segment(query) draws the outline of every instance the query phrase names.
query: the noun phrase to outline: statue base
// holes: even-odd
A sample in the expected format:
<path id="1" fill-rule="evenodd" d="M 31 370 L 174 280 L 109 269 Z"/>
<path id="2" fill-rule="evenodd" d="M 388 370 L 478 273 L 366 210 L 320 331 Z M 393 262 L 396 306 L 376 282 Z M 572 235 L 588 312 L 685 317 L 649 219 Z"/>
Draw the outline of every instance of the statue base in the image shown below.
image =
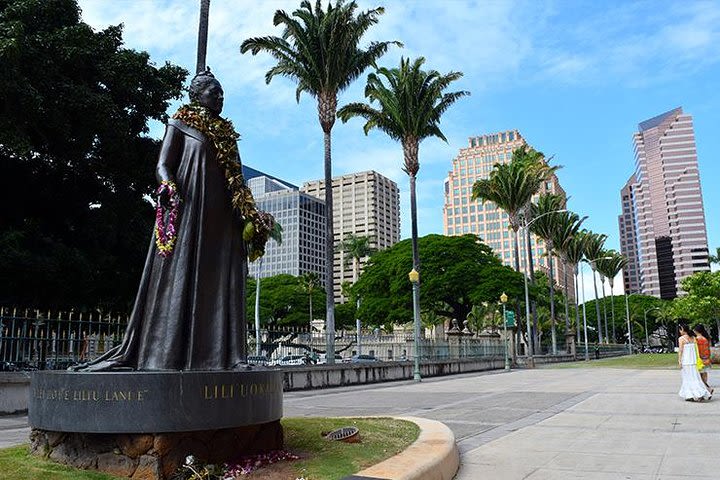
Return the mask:
<path id="1" fill-rule="evenodd" d="M 246 455 L 252 455 L 283 448 L 283 432 L 279 420 L 264 424 L 218 430 L 153 434 L 111 434 L 55 432 L 37 429 L 33 429 L 30 436 L 31 444 L 31 453 L 44 456 L 56 462 L 77 468 L 102 471 L 116 476 L 140 480 L 156 480 L 169 479 L 184 463 L 187 456 L 192 455 L 204 463 L 224 463 Z"/>
<path id="2" fill-rule="evenodd" d="M 282 416 L 283 371 L 266 368 L 250 368 L 237 371 L 76 372 L 41 371 L 33 373 L 31 380 L 28 418 L 31 428 L 32 453 L 44 455 L 55 461 L 83 469 L 95 469 L 135 479 L 166 479 L 184 464 L 186 456 L 191 455 L 204 462 L 217 463 L 232 461 L 240 457 L 283 448 L 283 438 L 280 420 Z"/>

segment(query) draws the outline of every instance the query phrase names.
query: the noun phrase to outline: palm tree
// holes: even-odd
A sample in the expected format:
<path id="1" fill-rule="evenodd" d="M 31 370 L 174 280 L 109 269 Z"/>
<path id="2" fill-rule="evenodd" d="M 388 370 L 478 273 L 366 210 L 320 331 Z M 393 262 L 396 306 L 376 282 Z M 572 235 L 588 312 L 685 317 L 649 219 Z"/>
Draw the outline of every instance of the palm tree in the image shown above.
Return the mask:
<path id="1" fill-rule="evenodd" d="M 283 26 L 282 36 L 255 37 L 245 40 L 240 47 L 242 53 L 250 52 L 254 55 L 262 51 L 269 54 L 278 62 L 266 74 L 265 79 L 267 84 L 276 76 L 288 77 L 297 83 L 296 98 L 298 102 L 303 91 L 317 99 L 319 121 L 324 135 L 324 176 L 326 215 L 326 265 L 325 270 L 327 345 L 328 363 L 334 363 L 334 345 L 335 335 L 333 262 L 334 254 L 331 147 L 331 132 L 336 119 L 337 99 L 338 93 L 344 90 L 393 45 L 401 46 L 400 42 L 371 42 L 366 50 L 359 47 L 359 43 L 369 28 L 378 22 L 378 17 L 385 12 L 382 7 L 357 13 L 356 1 L 337 0 L 334 6 L 329 3 L 325 12 L 318 0 L 313 8 L 309 0 L 303 0 L 299 8 L 289 15 L 283 10 L 276 10 L 273 20 L 275 26 Z"/>
<path id="2" fill-rule="evenodd" d="M 448 141 L 438 126 L 445 111 L 460 98 L 470 94 L 466 91 L 445 92 L 449 85 L 463 76 L 462 72 L 450 72 L 444 75 L 435 70 L 426 71 L 422 69 L 425 59 L 421 56 L 413 61 L 401 57 L 399 68 L 381 68 L 368 76 L 365 94 L 371 104 L 351 103 L 338 110 L 338 117 L 344 122 L 354 117 L 360 117 L 366 120 L 364 131 L 366 135 L 374 128 L 381 130 L 394 140 L 402 144 L 404 159 L 404 171 L 409 175 L 411 210 L 411 228 L 413 260 L 413 268 L 420 273 L 419 254 L 417 244 L 416 176 L 419 170 L 419 145 L 427 137 L 436 137 L 446 142 Z"/>
<path id="3" fill-rule="evenodd" d="M 549 264 L 549 287 L 552 351 L 553 355 L 557 354 L 557 341 L 555 328 L 556 326 L 554 296 L 554 270 L 553 266 L 554 242 L 558 228 L 564 226 L 559 221 L 561 216 L 564 212 L 559 212 L 565 205 L 565 199 L 563 195 L 549 194 L 544 194 L 539 197 L 537 202 L 531 205 L 531 216 L 536 219 L 531 227 L 531 231 L 544 240 L 546 247 Z"/>
<path id="4" fill-rule="evenodd" d="M 314 290 L 320 283 L 320 279 L 317 273 L 311 272 L 305 272 L 300 278 L 301 285 L 304 291 L 308 294 L 309 298 L 309 320 L 311 324 L 313 317 L 313 294 Z"/>
<path id="5" fill-rule="evenodd" d="M 716 247 L 716 254 L 714 255 L 709 255 L 709 263 L 712 264 L 720 264 L 720 247 Z"/>
<path id="6" fill-rule="evenodd" d="M 585 246 L 585 237 L 579 230 L 580 226 L 584 219 L 579 219 L 576 214 L 570 213 L 571 217 L 566 220 L 566 230 L 573 233 L 567 236 L 563 243 L 556 242 L 557 248 L 559 248 L 567 271 L 572 268 L 573 276 L 575 305 L 576 329 L 576 333 L 578 341 L 580 340 L 580 335 L 579 296 L 578 283 L 579 265 L 583 258 Z"/>
<path id="7" fill-rule="evenodd" d="M 353 270 L 353 283 L 357 282 L 359 276 L 360 262 L 362 259 L 367 257 L 376 252 L 378 250 L 371 246 L 371 237 L 367 236 L 359 236 L 351 233 L 346 235 L 344 239 L 341 243 L 338 250 L 344 253 L 344 261 L 346 265 L 352 262 Z"/>
<path id="8" fill-rule="evenodd" d="M 585 237 L 585 247 L 584 254 L 586 261 L 590 264 L 592 272 L 593 278 L 594 293 L 598 332 L 598 342 L 602 342 L 603 335 L 597 286 L 597 282 L 595 274 L 597 270 L 597 260 L 601 259 L 604 255 L 604 243 L 607 237 L 605 234 L 598 234 L 591 231 L 586 231 L 584 235 Z M 605 332 L 605 338 L 607 344 L 607 332 Z"/>
<path id="9" fill-rule="evenodd" d="M 496 164 L 487 179 L 477 180 L 473 186 L 472 200 L 480 199 L 484 203 L 491 201 L 507 213 L 510 227 L 513 231 L 514 255 L 515 270 L 520 272 L 518 231 L 521 225 L 521 221 L 526 221 L 530 203 L 533 197 L 540 189 L 543 184 L 558 168 L 547 165 L 543 154 L 524 144 L 513 152 L 511 162 L 504 164 Z M 528 317 L 528 344 L 530 348 L 530 355 L 533 354 L 533 339 L 530 330 Z"/>
<path id="10" fill-rule="evenodd" d="M 605 253 L 609 258 L 601 260 L 598 264 L 598 268 L 601 274 L 607 278 L 610 287 L 611 303 L 612 338 L 616 341 L 614 302 L 614 279 L 622 270 L 627 263 L 627 259 L 617 251 L 614 250 L 610 250 Z"/>
<path id="11" fill-rule="evenodd" d="M 565 330 L 566 335 L 570 332 L 569 297 L 567 273 L 577 262 L 571 262 L 571 257 L 570 244 L 574 237 L 578 232 L 582 224 L 587 217 L 581 218 L 573 212 L 566 211 L 558 214 L 556 219 L 557 227 L 554 233 L 552 241 L 552 246 L 556 254 L 563 263 L 564 282 Z"/>

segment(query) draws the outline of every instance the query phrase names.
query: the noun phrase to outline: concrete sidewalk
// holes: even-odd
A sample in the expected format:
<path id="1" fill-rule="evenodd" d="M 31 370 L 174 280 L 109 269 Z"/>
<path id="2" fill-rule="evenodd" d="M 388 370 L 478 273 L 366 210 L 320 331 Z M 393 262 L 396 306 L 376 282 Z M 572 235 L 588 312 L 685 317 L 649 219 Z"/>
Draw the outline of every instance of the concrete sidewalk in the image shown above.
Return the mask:
<path id="1" fill-rule="evenodd" d="M 720 479 L 720 454 L 720 388 L 717 399 L 706 403 L 683 402 L 677 395 L 680 378 L 678 370 L 563 369 L 559 368 L 473 374 L 428 379 L 419 384 L 405 382 L 336 389 L 285 393 L 285 416 L 411 415 L 442 421 L 454 431 L 461 454 L 461 467 L 456 480 L 472 480 L 490 478 L 502 480 L 627 479 L 649 480 Z M 27 438 L 26 419 L 21 417 L 0 417 L 0 447 L 18 443 Z"/>

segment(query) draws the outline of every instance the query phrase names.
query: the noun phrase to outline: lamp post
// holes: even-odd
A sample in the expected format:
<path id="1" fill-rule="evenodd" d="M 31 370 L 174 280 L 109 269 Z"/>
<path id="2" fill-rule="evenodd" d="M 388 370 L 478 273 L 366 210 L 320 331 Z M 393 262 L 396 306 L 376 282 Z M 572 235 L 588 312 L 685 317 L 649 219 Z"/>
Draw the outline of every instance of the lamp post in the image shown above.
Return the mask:
<path id="1" fill-rule="evenodd" d="M 649 348 L 649 338 L 647 326 L 647 315 L 650 311 L 655 310 L 660 310 L 660 308 L 658 307 L 652 307 L 650 308 L 645 310 L 644 313 L 644 323 L 646 342 L 646 348 Z"/>
<path id="2" fill-rule="evenodd" d="M 412 283 L 413 299 L 414 334 L 415 351 L 414 360 L 414 370 L 413 375 L 414 381 L 419 382 L 421 381 L 420 365 L 420 316 L 419 293 L 419 273 L 414 267 L 408 274 L 409 281 Z"/>
<path id="3" fill-rule="evenodd" d="M 504 356 L 505 354 L 504 363 L 504 369 L 509 372 L 510 368 L 509 353 L 508 345 L 507 326 L 506 309 L 506 305 L 508 298 L 504 291 L 500 297 L 500 301 L 503 307 L 503 316 L 504 338 Z"/>
<path id="4" fill-rule="evenodd" d="M 256 285 L 255 308 L 255 313 L 254 317 L 255 325 L 255 330 L 256 350 L 255 355 L 260 357 L 261 353 L 261 347 L 260 324 L 260 312 L 259 314 L 260 306 L 260 272 L 262 265 L 263 258 L 260 256 L 256 277 Z"/>
<path id="5" fill-rule="evenodd" d="M 534 365 L 534 358 L 533 360 L 534 349 L 533 345 L 534 341 L 532 334 L 530 323 L 530 315 L 529 292 L 528 286 L 529 266 L 529 262 L 530 254 L 529 249 L 530 247 L 529 242 L 526 246 L 526 254 L 524 270 L 524 290 L 525 298 L 526 320 L 526 325 L 528 344 L 528 363 L 532 368 Z M 534 222 L 547 215 L 566 212 L 568 209 L 560 209 L 544 213 L 534 218 L 528 222 L 523 222 L 522 229 L 522 238 L 525 239 L 529 228 Z"/>
<path id="6" fill-rule="evenodd" d="M 625 292 L 625 300 L 626 314 L 628 333 L 628 349 L 630 356 L 633 352 L 632 345 L 632 333 L 630 315 L 629 308 L 629 304 L 627 292 Z"/>

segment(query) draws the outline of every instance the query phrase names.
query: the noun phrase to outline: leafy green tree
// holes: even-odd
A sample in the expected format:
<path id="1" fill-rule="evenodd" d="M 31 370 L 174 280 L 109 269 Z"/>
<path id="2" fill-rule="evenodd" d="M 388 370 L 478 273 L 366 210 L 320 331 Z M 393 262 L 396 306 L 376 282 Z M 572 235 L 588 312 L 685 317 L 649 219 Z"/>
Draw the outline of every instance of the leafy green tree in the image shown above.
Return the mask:
<path id="1" fill-rule="evenodd" d="M 686 278 L 682 281 L 682 289 L 688 294 L 673 300 L 676 316 L 686 318 L 693 324 L 702 323 L 710 330 L 710 325 L 714 320 L 716 331 L 716 340 L 720 334 L 720 271 L 714 272 L 698 272 Z"/>
<path id="2" fill-rule="evenodd" d="M 322 303 L 325 299 L 325 293 L 320 289 L 314 289 L 311 295 L 308 294 L 302 278 L 286 274 L 281 274 L 262 279 L 262 294 L 260 298 L 260 317 L 261 325 L 270 327 L 287 326 L 308 326 L 308 312 L 310 301 Z M 253 318 L 255 310 L 255 279 L 249 278 L 247 286 L 247 296 L 246 300 L 247 318 Z"/>
<path id="3" fill-rule="evenodd" d="M 401 58 L 399 68 L 381 68 L 368 76 L 365 94 L 371 105 L 360 103 L 350 103 L 338 111 L 339 118 L 344 122 L 353 117 L 360 117 L 366 120 L 364 127 L 365 134 L 376 127 L 401 144 L 403 149 L 404 165 L 403 170 L 409 175 L 411 215 L 411 240 L 413 252 L 412 267 L 420 273 L 418 245 L 416 194 L 416 177 L 420 168 L 419 159 L 419 145 L 425 138 L 434 137 L 447 141 L 439 126 L 442 116 L 448 108 L 460 98 L 470 94 L 466 91 L 446 92 L 450 84 L 462 77 L 462 72 L 453 72 L 443 75 L 433 69 L 428 71 L 421 69 L 426 59 L 419 57 L 412 62 L 408 59 Z"/>
<path id="4" fill-rule="evenodd" d="M 274 36 L 255 37 L 245 40 L 239 49 L 243 53 L 250 52 L 254 55 L 265 51 L 278 62 L 265 75 L 266 84 L 277 76 L 290 78 L 297 83 L 296 98 L 299 103 L 301 93 L 305 92 L 317 100 L 319 121 L 324 135 L 324 186 L 332 185 L 331 134 L 336 117 L 338 93 L 343 91 L 369 67 L 373 65 L 393 44 L 401 46 L 399 42 L 371 42 L 366 50 L 360 47 L 361 40 L 384 12 L 382 7 L 357 13 L 356 1 L 337 0 L 334 6 L 330 3 L 324 11 L 319 0 L 313 5 L 307 0 L 303 0 L 299 8 L 289 15 L 283 10 L 276 10 L 273 20 L 274 25 L 284 27 L 280 37 Z M 328 363 L 334 363 L 334 335 L 335 331 L 333 258 L 334 254 L 333 209 L 332 188 L 325 188 L 326 217 L 326 320 Z"/>
<path id="5" fill-rule="evenodd" d="M 482 243 L 473 235 L 449 237 L 438 235 L 428 235 L 418 239 L 420 258 L 425 273 L 423 279 L 425 293 L 420 300 L 423 313 L 432 312 L 437 316 L 455 319 L 462 323 L 474 305 L 479 305 L 485 302 L 496 304 L 503 290 L 508 295 L 510 308 L 523 298 L 523 283 L 521 275 L 502 265 L 491 249 Z M 359 316 L 367 324 L 380 327 L 412 322 L 412 291 L 408 276 L 409 268 L 412 264 L 412 242 L 408 238 L 372 256 L 356 284 L 352 288 L 353 293 L 362 299 Z"/>
<path id="6" fill-rule="evenodd" d="M 97 32 L 80 20 L 80 11 L 75 0 L 4 0 L 0 2 L 0 62 L 3 72 L 0 78 L 0 176 L 3 180 L 0 202 L 13 208 L 3 208 L 0 217 L 0 301 L 41 307 L 93 307 L 128 309 L 134 298 L 152 229 L 153 215 L 150 204 L 142 198 L 155 189 L 154 171 L 160 143 L 147 137 L 149 119 L 164 120 L 170 100 L 179 98 L 187 71 L 170 63 L 156 68 L 146 53 L 123 48 L 122 26 L 111 26 Z"/>

